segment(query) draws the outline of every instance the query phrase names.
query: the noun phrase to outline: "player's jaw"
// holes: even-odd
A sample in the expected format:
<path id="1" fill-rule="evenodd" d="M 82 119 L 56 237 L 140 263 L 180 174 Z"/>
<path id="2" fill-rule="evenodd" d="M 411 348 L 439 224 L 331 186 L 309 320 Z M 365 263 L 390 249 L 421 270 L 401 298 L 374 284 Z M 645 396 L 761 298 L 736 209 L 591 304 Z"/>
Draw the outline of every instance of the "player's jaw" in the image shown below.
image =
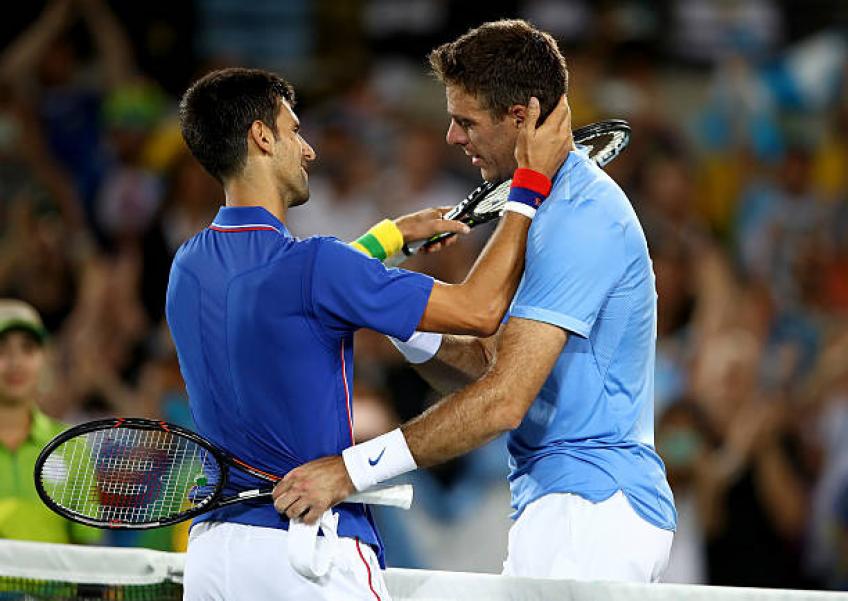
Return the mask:
<path id="1" fill-rule="evenodd" d="M 311 148 L 299 145 L 300 157 L 286 156 L 281 157 L 278 176 L 280 195 L 288 208 L 305 204 L 310 196 L 308 181 L 308 171 L 310 162 L 314 159 L 315 155 Z"/>
<path id="2" fill-rule="evenodd" d="M 512 135 L 492 135 L 493 139 L 481 140 L 479 145 L 469 144 L 463 147 L 464 153 L 470 158 L 471 164 L 479 169 L 483 179 L 490 182 L 501 182 L 511 177 L 516 167 L 514 155 L 514 140 Z"/>
<path id="3" fill-rule="evenodd" d="M 489 160 L 481 159 L 479 164 L 482 178 L 486 181 L 495 183 L 503 181 L 511 177 L 515 169 L 515 162 L 513 156 L 509 155 L 498 160 Z"/>
<path id="4" fill-rule="evenodd" d="M 310 194 L 308 183 L 308 176 L 305 169 L 301 167 L 298 174 L 282 179 L 280 185 L 280 195 L 283 199 L 286 206 L 291 207 L 299 206 L 305 204 L 309 199 Z"/>

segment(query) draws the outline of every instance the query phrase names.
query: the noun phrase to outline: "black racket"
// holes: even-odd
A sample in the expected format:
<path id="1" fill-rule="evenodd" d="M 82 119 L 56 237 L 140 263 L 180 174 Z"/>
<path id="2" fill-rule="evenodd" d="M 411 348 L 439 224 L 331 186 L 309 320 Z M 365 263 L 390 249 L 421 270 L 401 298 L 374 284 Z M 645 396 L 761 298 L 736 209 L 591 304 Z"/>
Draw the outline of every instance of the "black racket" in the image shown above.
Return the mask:
<path id="1" fill-rule="evenodd" d="M 180 522 L 216 508 L 248 500 L 267 499 L 270 503 L 273 486 L 281 478 L 240 461 L 194 432 L 166 422 L 135 418 L 114 418 L 90 422 L 71 428 L 60 434 L 44 447 L 35 464 L 35 487 L 41 499 L 50 509 L 67 518 L 94 527 L 118 529 L 144 529 L 165 526 Z M 412 499 L 412 488 L 409 484 L 374 489 L 353 495 L 345 501 L 409 507 Z M 267 487 L 244 491 L 229 497 L 223 497 L 229 471 L 234 468 L 270 483 Z"/>
<path id="2" fill-rule="evenodd" d="M 629 145 L 631 129 L 629 124 L 626 120 L 615 119 L 595 123 L 573 130 L 574 143 L 587 147 L 589 157 L 602 168 L 619 155 Z M 459 220 L 473 227 L 499 218 L 507 201 L 512 179 L 499 183 L 485 182 L 469 194 L 465 199 L 444 215 L 445 219 Z M 404 252 L 409 256 L 425 246 L 429 246 L 454 235 L 453 233 L 441 233 L 427 240 L 404 247 Z"/>

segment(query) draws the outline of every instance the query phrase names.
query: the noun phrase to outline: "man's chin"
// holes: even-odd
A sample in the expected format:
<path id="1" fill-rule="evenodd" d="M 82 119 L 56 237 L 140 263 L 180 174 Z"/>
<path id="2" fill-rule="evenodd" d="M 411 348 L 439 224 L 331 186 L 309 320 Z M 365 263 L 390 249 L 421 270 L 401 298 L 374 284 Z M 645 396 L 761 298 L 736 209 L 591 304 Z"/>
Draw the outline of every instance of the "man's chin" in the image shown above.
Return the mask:
<path id="1" fill-rule="evenodd" d="M 508 174 L 503 174 L 493 169 L 481 168 L 480 171 L 482 177 L 486 182 L 499 183 L 508 179 L 512 176 L 512 173 Z"/>
<path id="2" fill-rule="evenodd" d="M 289 204 L 289 208 L 300 206 L 307 203 L 310 197 L 308 189 L 305 193 L 299 194 L 294 196 Z"/>
<path id="3" fill-rule="evenodd" d="M 34 398 L 35 394 L 33 387 L 29 386 L 25 387 L 16 387 L 3 387 L 0 391 L 0 407 L 6 407 L 6 408 L 27 406 L 30 402 L 30 399 Z"/>

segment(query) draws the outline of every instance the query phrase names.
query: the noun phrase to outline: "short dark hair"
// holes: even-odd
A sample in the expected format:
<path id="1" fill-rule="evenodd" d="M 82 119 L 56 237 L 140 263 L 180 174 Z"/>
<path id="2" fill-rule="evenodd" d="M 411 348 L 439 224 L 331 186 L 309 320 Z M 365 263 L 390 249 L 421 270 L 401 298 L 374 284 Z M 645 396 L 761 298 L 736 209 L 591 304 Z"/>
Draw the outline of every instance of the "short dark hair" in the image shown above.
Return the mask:
<path id="1" fill-rule="evenodd" d="M 209 173 L 221 182 L 230 177 L 239 174 L 244 167 L 247 156 L 247 133 L 253 122 L 258 120 L 268 125 L 277 137 L 276 119 L 283 99 L 294 107 L 295 97 L 293 88 L 285 79 L 273 73 L 258 69 L 229 68 L 208 73 L 198 80 L 187 90 L 180 101 L 179 114 L 182 135 L 190 151 Z"/>
<path id="2" fill-rule="evenodd" d="M 565 60 L 552 36 L 536 29 L 524 20 L 511 19 L 489 22 L 470 30 L 457 39 L 434 49 L 429 55 L 431 70 L 444 85 L 458 85 L 481 100 L 485 108 L 496 118 L 504 116 L 511 105 L 528 103 L 531 95 L 539 99 L 542 119 L 551 112 L 568 87 L 568 72 Z"/>

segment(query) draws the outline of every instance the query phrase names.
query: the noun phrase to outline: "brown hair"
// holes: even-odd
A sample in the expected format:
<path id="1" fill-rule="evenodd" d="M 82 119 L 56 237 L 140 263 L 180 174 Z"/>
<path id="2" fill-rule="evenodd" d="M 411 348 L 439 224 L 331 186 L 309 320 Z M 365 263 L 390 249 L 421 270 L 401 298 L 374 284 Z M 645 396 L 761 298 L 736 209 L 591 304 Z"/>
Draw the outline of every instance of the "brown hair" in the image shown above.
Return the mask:
<path id="1" fill-rule="evenodd" d="M 528 103 L 531 95 L 539 99 L 542 120 L 552 111 L 562 94 L 567 93 L 568 77 L 566 62 L 552 36 L 536 29 L 524 20 L 501 20 L 486 23 L 469 31 L 454 41 L 439 46 L 429 53 L 430 66 L 436 77 L 445 85 L 458 85 L 479 98 L 487 110 L 496 118 L 504 116 L 511 105 Z"/>

